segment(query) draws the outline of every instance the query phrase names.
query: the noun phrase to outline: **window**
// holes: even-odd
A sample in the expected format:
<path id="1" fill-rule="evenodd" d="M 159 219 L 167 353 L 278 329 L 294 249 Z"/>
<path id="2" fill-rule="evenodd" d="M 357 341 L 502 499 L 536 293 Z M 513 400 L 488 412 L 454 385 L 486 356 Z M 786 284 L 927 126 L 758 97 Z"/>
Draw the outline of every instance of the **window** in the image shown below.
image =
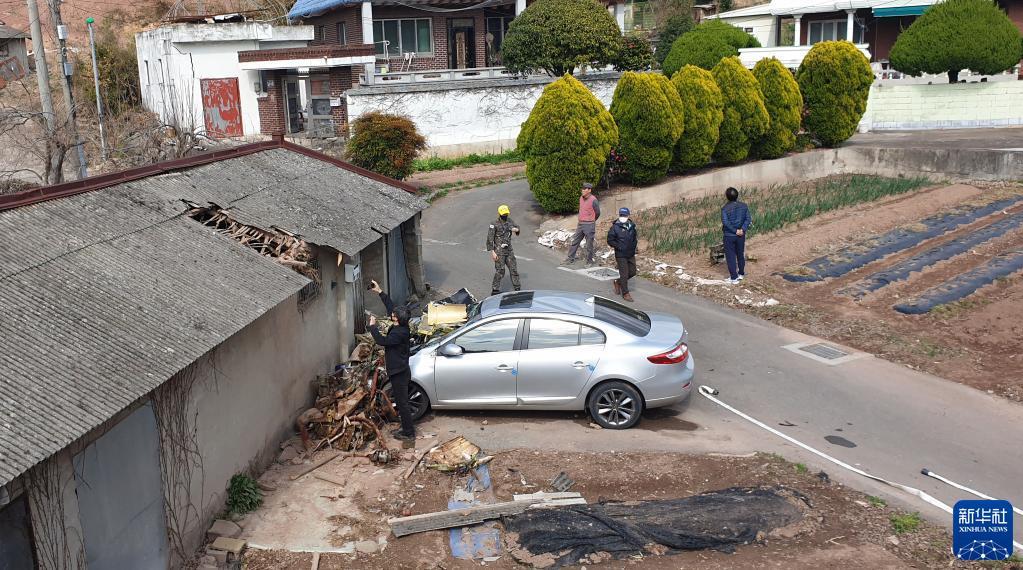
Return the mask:
<path id="1" fill-rule="evenodd" d="M 0 568 L 36 568 L 35 561 L 33 557 L 33 547 L 31 539 L 27 500 L 26 495 L 22 494 L 7 505 L 0 508 L 0 552 Z"/>
<path id="2" fill-rule="evenodd" d="M 577 346 L 579 340 L 580 324 L 552 319 L 529 319 L 528 349 L 538 349 L 572 347 Z"/>
<path id="3" fill-rule="evenodd" d="M 486 65 L 489 67 L 499 66 L 503 65 L 500 52 L 503 41 L 513 17 L 488 17 L 486 20 L 486 34 L 485 38 L 486 46 Z"/>
<path id="4" fill-rule="evenodd" d="M 581 325 L 580 336 L 580 340 L 579 344 L 584 346 L 589 345 L 603 345 L 606 341 L 606 337 L 600 330 L 583 325 Z"/>
<path id="5" fill-rule="evenodd" d="M 325 25 L 316 25 L 314 28 L 314 42 L 320 43 L 324 41 L 325 31 Z"/>
<path id="6" fill-rule="evenodd" d="M 643 31 L 652 30 L 656 27 L 655 22 L 655 13 L 647 0 L 626 0 L 624 8 L 624 20 L 625 26 L 624 31 Z"/>
<path id="7" fill-rule="evenodd" d="M 646 313 L 627 307 L 621 304 L 604 298 L 593 297 L 594 318 L 618 327 L 636 336 L 642 337 L 649 333 L 651 326 L 650 318 Z"/>
<path id="8" fill-rule="evenodd" d="M 754 32 L 754 28 L 752 27 L 745 27 L 743 28 L 742 28 L 745 33 L 752 35 Z"/>
<path id="9" fill-rule="evenodd" d="M 336 27 L 337 43 L 341 45 L 347 45 L 347 31 L 346 22 L 337 22 Z"/>
<path id="10" fill-rule="evenodd" d="M 813 21 L 809 23 L 808 34 L 808 45 L 812 45 L 824 41 L 838 41 L 847 39 L 847 20 Z M 853 37 L 853 43 L 863 43 L 864 29 L 863 25 L 858 22 L 854 24 Z"/>
<path id="11" fill-rule="evenodd" d="M 5 42 L 0 42 L 0 56 L 7 56 L 9 53 L 8 42 L 4 41 Z"/>
<path id="12" fill-rule="evenodd" d="M 414 52 L 420 54 L 433 54 L 432 23 L 431 19 L 402 19 L 400 20 L 374 20 L 373 28 L 375 51 L 377 56 L 392 57 L 400 57 L 402 53 Z"/>
<path id="13" fill-rule="evenodd" d="M 144 60 L 146 76 L 146 85 L 150 85 L 151 84 L 150 75 L 150 69 L 149 62 L 148 60 Z"/>
<path id="14" fill-rule="evenodd" d="M 513 350 L 520 319 L 504 319 L 484 324 L 457 337 L 454 342 L 463 348 L 464 353 L 482 353 L 508 351 Z"/>

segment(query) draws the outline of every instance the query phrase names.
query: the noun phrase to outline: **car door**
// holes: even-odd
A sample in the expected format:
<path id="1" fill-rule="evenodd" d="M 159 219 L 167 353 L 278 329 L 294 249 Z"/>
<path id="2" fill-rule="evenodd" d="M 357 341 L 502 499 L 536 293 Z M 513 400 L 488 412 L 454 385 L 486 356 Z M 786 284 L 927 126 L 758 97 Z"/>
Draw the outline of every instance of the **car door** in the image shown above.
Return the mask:
<path id="1" fill-rule="evenodd" d="M 455 356 L 443 356 L 438 349 L 435 367 L 435 380 L 439 404 L 470 407 L 481 406 L 516 405 L 516 383 L 519 352 L 515 348 L 522 318 L 508 318 L 483 323 L 460 334 L 447 342 L 456 344 L 462 348 L 462 354 Z"/>
<path id="2" fill-rule="evenodd" d="M 573 321 L 551 318 L 530 318 L 523 330 L 524 342 L 519 357 L 518 391 L 517 395 L 520 405 L 554 406 L 568 403 L 577 398 L 585 387 L 603 352 L 605 340 L 604 334 L 596 329 Z"/>

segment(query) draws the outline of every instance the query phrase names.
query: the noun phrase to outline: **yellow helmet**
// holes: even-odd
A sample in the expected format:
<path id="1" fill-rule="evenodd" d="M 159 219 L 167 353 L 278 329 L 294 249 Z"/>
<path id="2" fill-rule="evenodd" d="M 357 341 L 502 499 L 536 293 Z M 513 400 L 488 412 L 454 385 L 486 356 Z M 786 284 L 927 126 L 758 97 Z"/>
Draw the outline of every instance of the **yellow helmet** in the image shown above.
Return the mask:
<path id="1" fill-rule="evenodd" d="M 498 210 L 498 214 L 501 215 L 506 215 L 510 214 L 510 210 L 508 206 L 503 204 L 499 206 Z"/>

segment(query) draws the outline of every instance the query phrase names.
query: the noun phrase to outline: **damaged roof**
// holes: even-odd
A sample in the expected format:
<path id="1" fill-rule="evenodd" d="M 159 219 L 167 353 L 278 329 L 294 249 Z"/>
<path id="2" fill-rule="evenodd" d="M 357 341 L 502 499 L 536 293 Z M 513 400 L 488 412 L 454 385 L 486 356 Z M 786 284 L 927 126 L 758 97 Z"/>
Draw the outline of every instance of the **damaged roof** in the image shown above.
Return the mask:
<path id="1" fill-rule="evenodd" d="M 101 177 L 90 186 L 79 182 L 0 198 L 0 231 L 12 246 L 0 249 L 0 423 L 0 485 L 4 485 L 125 409 L 309 283 L 307 278 L 188 217 L 186 201 L 202 205 L 216 203 L 243 223 L 265 229 L 278 228 L 345 253 L 355 253 L 426 206 L 424 202 L 406 191 L 407 187 L 286 143 L 261 143 L 235 149 L 225 158 L 198 157 L 170 166 L 154 166 Z"/>

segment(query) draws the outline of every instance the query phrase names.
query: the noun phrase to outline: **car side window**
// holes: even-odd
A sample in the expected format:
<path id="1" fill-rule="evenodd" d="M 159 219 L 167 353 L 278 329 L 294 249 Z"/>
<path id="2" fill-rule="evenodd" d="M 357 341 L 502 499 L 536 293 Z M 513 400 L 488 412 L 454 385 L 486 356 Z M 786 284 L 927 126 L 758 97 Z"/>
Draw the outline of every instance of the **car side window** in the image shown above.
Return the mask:
<path id="1" fill-rule="evenodd" d="M 576 323 L 552 319 L 530 319 L 527 348 L 531 350 L 536 349 L 571 347 L 578 346 L 580 325 Z"/>
<path id="2" fill-rule="evenodd" d="M 603 332 L 597 329 L 583 325 L 581 327 L 579 345 L 602 345 L 606 343 L 606 338 Z"/>
<path id="3" fill-rule="evenodd" d="M 508 351 L 513 350 L 520 319 L 504 319 L 481 325 L 457 337 L 454 342 L 461 347 L 465 353 L 482 353 Z"/>

